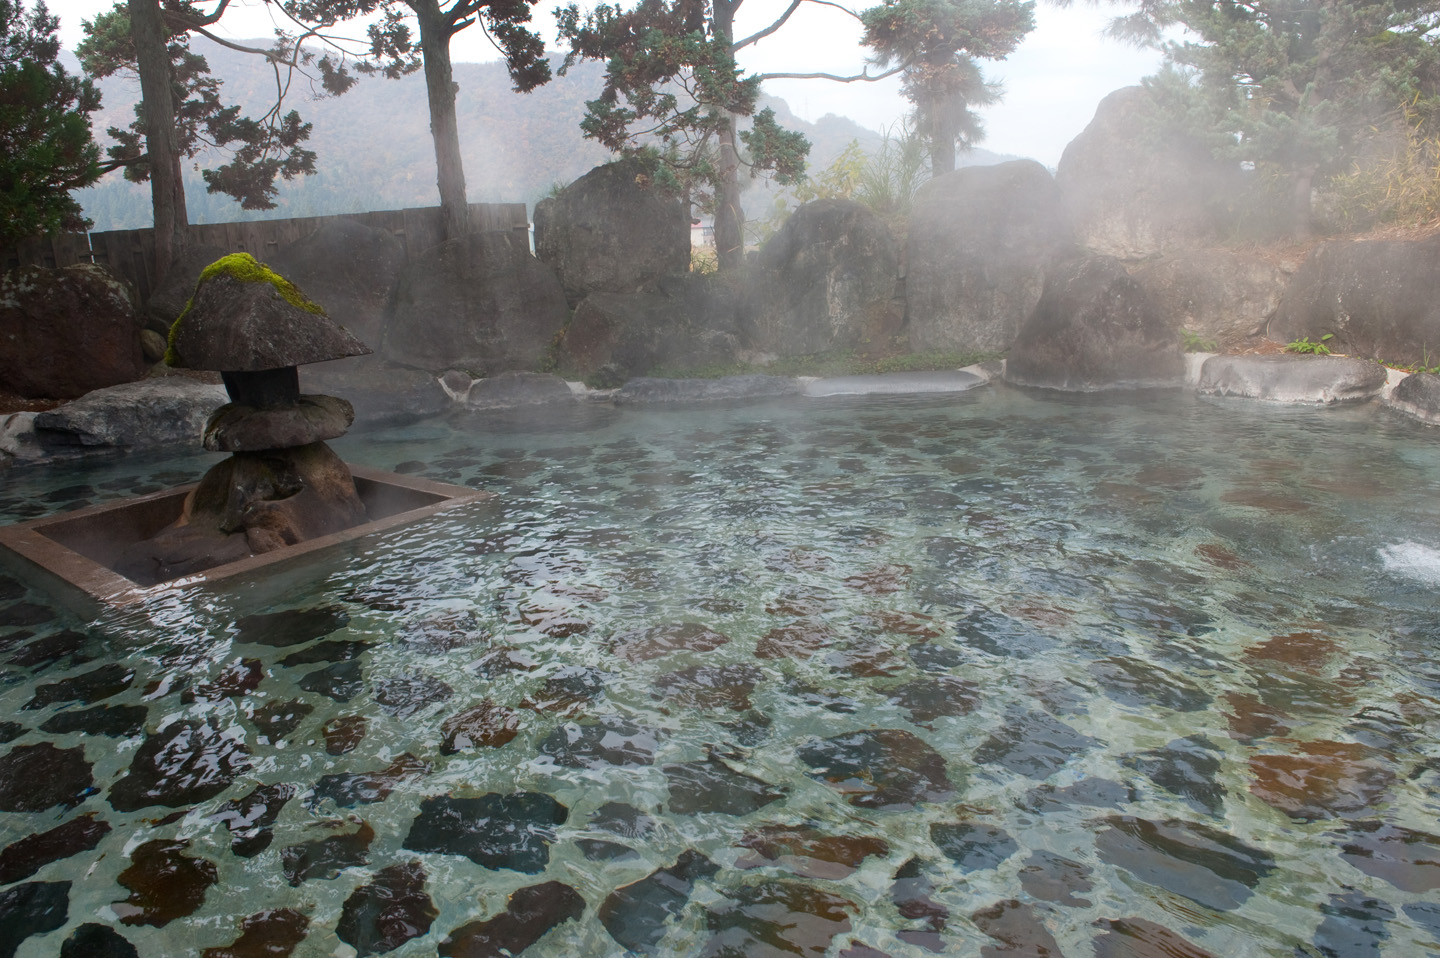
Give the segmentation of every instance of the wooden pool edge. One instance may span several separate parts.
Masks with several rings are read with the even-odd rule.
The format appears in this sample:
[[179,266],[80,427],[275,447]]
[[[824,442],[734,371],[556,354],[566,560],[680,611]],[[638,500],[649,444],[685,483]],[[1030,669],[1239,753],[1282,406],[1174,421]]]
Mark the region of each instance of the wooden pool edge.
[[[124,542],[114,531],[148,527],[151,534],[178,518],[184,499],[194,484],[114,501],[0,527],[0,555],[19,571],[36,574],[50,590],[81,595],[106,607],[121,608],[180,587],[220,582],[422,520],[452,508],[495,498],[495,493],[348,464],[368,513],[377,516],[366,523],[265,553],[250,556],[197,573],[147,587],[117,573],[102,560],[107,547],[139,541],[149,535],[130,535]],[[93,541],[96,546],[82,551],[72,546],[78,540]]]

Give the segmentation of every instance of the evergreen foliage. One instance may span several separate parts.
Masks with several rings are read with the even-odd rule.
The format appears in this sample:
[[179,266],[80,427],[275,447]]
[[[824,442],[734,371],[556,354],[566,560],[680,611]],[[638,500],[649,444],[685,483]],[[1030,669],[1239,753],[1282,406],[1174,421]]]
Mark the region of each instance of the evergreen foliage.
[[1310,232],[1312,186],[1349,168],[1375,140],[1403,128],[1406,107],[1426,125],[1440,123],[1440,53],[1434,32],[1440,24],[1440,2],[1430,0],[1173,0],[1147,5],[1116,22],[1115,32],[1142,40],[1154,40],[1166,26],[1182,25],[1187,33],[1165,44],[1168,68],[1147,82],[1159,101],[1160,113],[1174,117],[1173,129],[1208,142],[1217,156],[1250,163],[1287,179],[1291,188],[1293,225],[1298,235]]
[[59,62],[58,22],[41,1],[28,15],[21,0],[0,0],[0,243],[9,244],[29,236],[66,230],[83,230],[89,225],[71,192],[95,181],[100,175],[99,150],[92,140],[90,114],[99,108],[100,96],[89,80],[69,74]]
[[934,176],[955,169],[955,148],[971,149],[983,135],[983,127],[971,107],[997,103],[1001,92],[996,85],[985,81],[976,59],[1004,59],[1034,27],[1034,0],[888,0],[860,14],[865,30],[863,43],[874,51],[874,59],[880,66],[902,66],[903,93],[915,106],[916,125],[928,139]]
[[[207,58],[190,50],[190,33],[177,19],[166,19],[169,34],[166,51],[170,65],[176,135],[180,155],[192,159],[213,148],[228,153],[229,161],[201,172],[209,192],[232,196],[245,209],[271,209],[277,192],[276,181],[315,173],[315,153],[302,147],[312,128],[293,110],[283,113],[280,98],[259,120],[242,115],[240,106],[225,104],[220,95],[222,81],[211,73]],[[138,52],[127,5],[119,2],[111,10],[85,22],[86,38],[76,51],[86,72],[95,78],[138,75]],[[127,127],[111,127],[106,131],[117,143],[107,149],[114,166],[123,167],[125,177],[133,182],[148,182],[153,171],[144,118],[144,103],[134,105],[135,120]],[[321,69],[327,91],[339,93],[354,81],[327,56]],[[271,65],[291,61],[294,45],[282,39],[266,55]],[[202,16],[189,0],[166,0],[166,9],[198,19]]]

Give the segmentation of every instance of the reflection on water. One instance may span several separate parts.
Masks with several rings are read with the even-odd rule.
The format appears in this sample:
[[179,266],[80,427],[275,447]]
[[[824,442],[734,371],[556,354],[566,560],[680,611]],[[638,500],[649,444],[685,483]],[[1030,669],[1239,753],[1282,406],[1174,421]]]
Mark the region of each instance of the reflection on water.
[[[179,591],[88,623],[16,577],[0,581],[0,953],[66,954],[557,955],[1416,955],[1440,951],[1440,631],[1432,589],[1440,579],[1440,441],[1424,429],[1361,410],[1294,409],[1175,396],[1065,399],[992,391],[949,397],[847,399],[653,411],[579,406],[563,415],[507,413],[345,438],[335,444],[350,461],[491,489],[501,497],[319,557],[299,575],[263,576],[216,591]],[[8,521],[193,480],[214,458],[197,454],[13,471],[0,486],[0,516]]]

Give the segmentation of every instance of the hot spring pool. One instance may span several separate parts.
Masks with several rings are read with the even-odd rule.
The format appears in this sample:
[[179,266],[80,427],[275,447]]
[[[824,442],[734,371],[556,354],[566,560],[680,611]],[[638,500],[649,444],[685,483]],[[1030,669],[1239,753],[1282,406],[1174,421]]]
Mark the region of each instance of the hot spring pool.
[[[1315,410],[1170,395],[1069,400],[982,389],[956,397],[840,399],[661,410],[589,407],[550,417],[495,415],[349,437],[334,444],[349,461],[490,489],[501,497],[327,555],[296,576],[172,593],[84,622],[14,577],[0,579],[0,955],[499,955],[719,955],[1413,956],[1440,952],[1440,434],[1368,409]],[[0,474],[0,522],[195,479],[214,457],[188,454]]]

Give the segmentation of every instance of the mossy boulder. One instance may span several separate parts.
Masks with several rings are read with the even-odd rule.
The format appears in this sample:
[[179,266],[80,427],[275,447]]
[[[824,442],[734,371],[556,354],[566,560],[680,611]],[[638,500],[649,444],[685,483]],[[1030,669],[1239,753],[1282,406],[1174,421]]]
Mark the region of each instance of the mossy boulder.
[[368,354],[372,350],[325,314],[319,305],[309,300],[297,287],[244,252],[223,257],[203,270],[189,305],[171,327],[166,362],[173,366],[192,369],[253,372]]
[[29,267],[11,271],[0,278],[0,371],[0,390],[31,399],[71,400],[93,390],[141,379],[147,369],[140,338],[141,328],[133,290],[103,267],[88,263],[55,269]]

